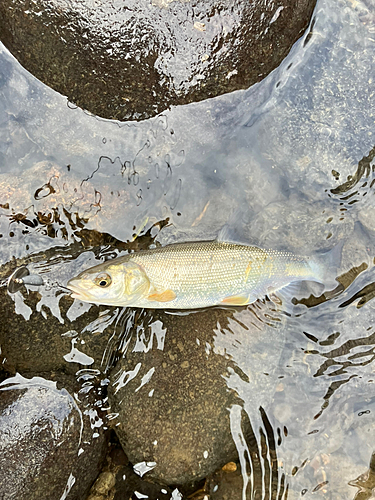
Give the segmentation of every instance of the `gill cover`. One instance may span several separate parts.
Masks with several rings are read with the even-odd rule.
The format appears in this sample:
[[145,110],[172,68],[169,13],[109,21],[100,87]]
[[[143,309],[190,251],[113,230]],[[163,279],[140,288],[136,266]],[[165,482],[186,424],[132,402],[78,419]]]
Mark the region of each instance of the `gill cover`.
[[138,265],[132,262],[128,262],[123,264],[124,273],[125,295],[130,297],[146,295],[149,291],[150,287],[150,283],[148,278],[146,274],[142,268]]

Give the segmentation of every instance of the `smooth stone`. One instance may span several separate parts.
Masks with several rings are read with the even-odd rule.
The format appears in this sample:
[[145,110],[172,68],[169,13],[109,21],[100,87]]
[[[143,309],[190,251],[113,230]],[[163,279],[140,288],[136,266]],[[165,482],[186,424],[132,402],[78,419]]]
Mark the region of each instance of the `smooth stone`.
[[122,2],[100,0],[94,3],[77,1],[65,3],[55,0],[3,0],[0,5],[0,26],[1,40],[27,70],[43,82],[67,97],[73,103],[101,117],[122,120],[141,120],[158,114],[171,106],[190,103],[248,87],[261,80],[278,66],[308,25],[315,5],[315,0],[290,0],[283,2],[244,1],[225,3],[211,0],[203,2],[152,0],[129,0]]
[[[89,415],[83,407],[79,407],[74,397],[65,388],[57,389],[56,383],[41,377],[25,378],[18,374],[14,377],[5,379],[0,386],[0,490],[3,498],[17,498],[17,500],[55,500],[63,497],[69,500],[78,500],[85,498],[92,483],[99,472],[106,446],[106,439],[101,429],[92,430]],[[70,380],[60,373],[58,378],[65,381],[63,386],[71,386],[70,391],[74,390]]]
[[221,470],[216,473],[209,479],[208,484],[209,499],[213,500],[242,500],[243,496],[243,478],[239,465],[235,471],[229,471]]
[[88,500],[93,500],[96,498],[105,498],[107,494],[109,494],[111,490],[115,486],[116,480],[116,476],[112,472],[108,471],[101,472],[90,491],[90,495]]
[[105,462],[102,471],[93,485],[86,500],[105,500],[109,499],[118,500],[130,499],[136,490],[138,498],[148,498],[151,500],[170,500],[171,489],[163,485],[159,485],[142,478],[135,473],[114,433],[112,433]]
[[[238,457],[235,443],[232,437],[230,411],[234,405],[242,406],[242,400],[237,394],[246,389],[245,381],[252,380],[252,392],[248,399],[253,399],[255,408],[264,403],[272,383],[270,374],[277,363],[276,357],[280,355],[279,344],[282,334],[271,327],[278,340],[268,332],[245,326],[254,320],[254,313],[247,309],[239,311],[212,308],[183,315],[165,313],[161,311],[140,312],[135,323],[135,332],[124,355],[111,371],[108,395],[112,413],[118,417],[112,423],[125,452],[136,471],[146,477],[167,485],[192,484],[212,473],[229,461],[236,461]],[[266,343],[271,342],[277,347],[264,358],[266,346],[262,344],[258,352],[250,350],[261,340]],[[252,352],[252,366],[248,366],[249,352]],[[245,421],[242,433],[247,433]],[[232,361],[232,352],[236,357],[236,362]]]
[[[5,288],[0,288],[0,314],[3,319],[0,331],[0,340],[1,348],[0,359],[6,371],[13,374],[19,372],[23,374],[54,371],[62,371],[74,375],[79,369],[86,368],[103,371],[102,358],[112,332],[106,330],[105,326],[108,321],[108,315],[100,315],[100,309],[96,306],[83,308],[84,312],[77,318],[69,318],[69,311],[73,304],[73,300],[67,295],[55,299],[56,309],[53,308],[53,298],[44,290],[19,291],[11,296]],[[40,305],[45,302],[45,306]]]

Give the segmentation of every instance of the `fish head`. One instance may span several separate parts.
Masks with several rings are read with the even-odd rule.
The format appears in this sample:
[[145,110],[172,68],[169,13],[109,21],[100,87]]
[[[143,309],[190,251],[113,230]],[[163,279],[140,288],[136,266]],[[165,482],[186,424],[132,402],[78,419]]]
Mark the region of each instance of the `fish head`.
[[135,305],[136,301],[141,298],[148,295],[150,288],[150,282],[145,272],[142,267],[132,262],[112,263],[110,261],[84,271],[74,278],[68,281],[67,287],[73,292],[71,296],[82,301],[87,302],[100,304],[124,306],[129,305]]

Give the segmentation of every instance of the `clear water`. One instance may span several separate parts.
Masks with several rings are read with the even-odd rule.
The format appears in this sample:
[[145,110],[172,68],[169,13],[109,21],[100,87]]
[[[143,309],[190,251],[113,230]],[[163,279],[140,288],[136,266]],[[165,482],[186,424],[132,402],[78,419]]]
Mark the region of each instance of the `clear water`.
[[[116,256],[120,250],[141,248],[155,241],[163,244],[179,241],[215,238],[225,223],[241,239],[266,248],[285,249],[304,255],[333,248],[340,240],[345,242],[336,274],[344,276],[345,291],[337,297],[313,307],[302,307],[297,316],[284,316],[276,325],[247,311],[234,312],[229,330],[217,329],[211,347],[217,354],[228,353],[239,369],[227,375],[226,384],[237,391],[244,404],[230,409],[232,432],[241,460],[243,498],[355,498],[373,498],[371,474],[354,480],[368,471],[374,447],[374,303],[375,289],[374,256],[375,204],[374,200],[375,114],[375,3],[369,0],[359,2],[318,0],[312,30],[297,43],[281,66],[262,82],[252,88],[196,104],[171,109],[159,117],[140,123],[117,123],[103,120],[75,108],[20,67],[4,47],[0,47],[0,251],[1,279],[7,278],[11,260],[43,275],[47,285],[39,290],[39,299],[30,305],[22,293],[13,294],[8,319],[21,314],[27,321],[34,309],[42,320],[51,314],[64,326],[66,347],[63,363],[91,365],[79,341],[90,342],[90,332],[100,329],[110,342],[102,359],[94,360],[93,368],[106,369],[119,337],[111,337],[108,329],[118,321],[119,310],[113,310],[70,335],[70,324],[91,308],[74,303],[63,317],[59,306],[65,281],[103,257]],[[255,437],[250,444],[241,438],[241,418],[247,414]]]

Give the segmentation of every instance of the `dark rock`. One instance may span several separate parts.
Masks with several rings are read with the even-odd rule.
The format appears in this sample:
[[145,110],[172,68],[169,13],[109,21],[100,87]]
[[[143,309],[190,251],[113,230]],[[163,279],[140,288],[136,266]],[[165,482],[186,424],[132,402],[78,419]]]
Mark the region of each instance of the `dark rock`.
[[116,476],[113,472],[109,471],[102,471],[99,475],[93,486],[92,486],[88,500],[101,500],[106,497],[110,495],[116,483]]
[[171,105],[190,103],[248,87],[263,78],[278,65],[307,26],[315,4],[315,0],[306,0],[239,2],[167,0],[129,0],[125,3],[112,1],[60,3],[55,0],[3,0],[0,5],[0,26],[1,40],[27,69],[45,83],[66,96],[72,102],[102,117],[124,120],[145,118],[156,115]]
[[[44,291],[17,292],[17,297],[11,297],[3,287],[0,291],[0,312],[3,318],[0,334],[0,339],[2,350],[0,357],[6,370],[10,373],[20,372],[24,374],[31,372],[54,371],[61,370],[73,375],[81,368],[100,369],[103,354],[112,331],[104,333],[100,326],[100,320],[97,307],[92,308],[71,322],[66,314],[73,302],[69,296],[60,297],[56,311],[52,311],[47,306],[40,306],[44,295],[49,295]],[[51,301],[47,301],[48,305],[52,306]],[[57,318],[61,314],[61,321]],[[107,318],[102,318],[104,323]]]
[[206,487],[207,487],[209,498],[213,500],[242,500],[243,496],[243,479],[240,468],[238,465],[235,470],[229,471],[225,470],[221,470],[217,472],[210,478]]
[[[0,386],[0,490],[2,499],[34,500],[55,500],[61,498],[65,491],[67,500],[81,500],[87,493],[89,488],[99,472],[106,445],[106,439],[101,429],[92,431],[89,412],[80,409],[72,395],[64,388],[58,390],[55,382],[39,377],[28,379],[16,374],[16,377],[6,379]],[[64,375],[60,374],[57,378],[64,379]],[[71,385],[68,380],[64,385]]]
[[[145,476],[169,485],[176,484],[193,483],[213,472],[230,460],[236,460],[238,456],[230,428],[230,409],[233,405],[242,403],[234,390],[229,390],[227,381],[231,373],[236,373],[239,379],[247,380],[247,376],[232,361],[226,351],[244,349],[243,357],[248,360],[249,353],[248,348],[260,339],[255,331],[250,331],[242,322],[249,323],[254,316],[249,310],[235,313],[229,310],[211,309],[183,315],[179,315],[157,312],[140,313],[136,323],[137,333],[131,342],[125,356],[119,361],[111,373],[109,391],[112,412],[119,414],[114,428],[129,459],[140,473],[145,473],[144,464],[151,467]],[[259,404],[263,396],[259,386],[267,388],[266,360],[259,358],[259,369],[254,356],[253,369],[259,373],[254,383],[254,405]],[[220,340],[222,336],[227,339],[226,344]]]
[[102,471],[93,485],[88,496],[87,500],[104,500],[108,499],[119,500],[130,499],[135,491],[151,500],[170,500],[171,489],[163,485],[159,485],[142,478],[135,473],[132,466],[129,462],[114,432],[110,440],[107,456]]

